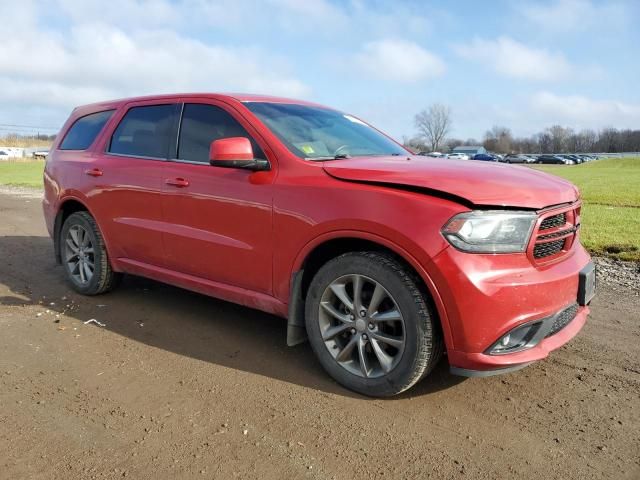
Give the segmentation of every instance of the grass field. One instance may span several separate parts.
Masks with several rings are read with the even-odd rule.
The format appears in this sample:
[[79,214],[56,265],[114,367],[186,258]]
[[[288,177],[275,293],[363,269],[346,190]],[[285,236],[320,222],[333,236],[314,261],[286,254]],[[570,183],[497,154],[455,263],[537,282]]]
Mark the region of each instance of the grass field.
[[[588,250],[595,254],[608,256],[624,260],[640,261],[640,158],[626,158],[622,159],[607,159],[574,166],[537,165],[532,167],[570,180],[580,188],[584,204],[582,212],[582,241]],[[43,161],[0,162],[0,184],[42,188]]]
[[44,161],[0,161],[0,184],[18,186],[37,188],[42,188],[43,184],[42,176],[43,176]]
[[0,144],[4,147],[24,147],[22,148],[34,147],[49,148],[53,142],[50,140],[41,139],[30,137],[20,137],[13,135],[7,136],[0,136]]
[[640,261],[640,158],[616,158],[614,159],[605,159],[574,166],[550,165],[536,165],[532,167],[570,180],[580,188],[583,200],[581,239],[587,249],[593,253],[628,260]]

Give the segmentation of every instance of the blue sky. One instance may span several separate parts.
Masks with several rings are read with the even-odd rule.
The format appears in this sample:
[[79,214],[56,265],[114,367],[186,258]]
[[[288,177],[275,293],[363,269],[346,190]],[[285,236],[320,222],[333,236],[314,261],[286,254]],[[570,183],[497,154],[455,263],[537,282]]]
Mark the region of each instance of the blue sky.
[[414,134],[413,116],[434,101],[450,105],[454,114],[452,137],[479,138],[494,124],[509,126],[516,135],[529,135],[555,123],[579,129],[605,127],[640,128],[639,57],[640,2],[580,0],[496,1],[234,0],[110,0],[25,0],[0,3],[3,30],[0,50],[0,123],[58,127],[75,105],[109,98],[175,91],[237,91],[274,94],[317,101],[356,114],[398,138]]

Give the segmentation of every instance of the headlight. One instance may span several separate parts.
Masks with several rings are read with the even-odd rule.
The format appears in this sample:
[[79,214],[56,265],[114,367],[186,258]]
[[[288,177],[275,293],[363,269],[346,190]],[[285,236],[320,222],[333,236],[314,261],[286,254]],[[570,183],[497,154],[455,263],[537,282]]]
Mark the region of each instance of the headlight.
[[478,253],[512,253],[525,251],[532,231],[537,219],[537,214],[528,212],[488,211],[473,211],[456,215],[446,224],[442,231],[446,239],[455,247],[464,251]]

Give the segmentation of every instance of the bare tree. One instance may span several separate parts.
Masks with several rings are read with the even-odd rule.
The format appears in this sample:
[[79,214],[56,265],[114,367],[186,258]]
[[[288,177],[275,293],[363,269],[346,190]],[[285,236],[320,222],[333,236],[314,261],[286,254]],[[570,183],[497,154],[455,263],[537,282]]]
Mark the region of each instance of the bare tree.
[[436,151],[444,144],[444,140],[451,128],[452,122],[450,107],[438,103],[434,103],[429,108],[422,111],[415,116],[415,125],[418,130],[420,135],[426,140],[432,151]]
[[482,145],[489,151],[493,151],[501,153],[511,153],[513,139],[512,134],[509,128],[500,126],[495,126],[485,134],[485,139]]
[[551,141],[553,153],[563,153],[566,149],[566,144],[567,138],[570,133],[567,128],[565,128],[559,125],[554,125],[546,130],[551,137]]
[[411,151],[415,153],[423,152],[427,150],[427,146],[421,138],[417,137],[411,137],[403,136],[403,142],[402,140],[403,145]]
[[538,146],[538,150],[542,153],[551,153],[553,144],[551,135],[550,135],[547,130],[536,135]]

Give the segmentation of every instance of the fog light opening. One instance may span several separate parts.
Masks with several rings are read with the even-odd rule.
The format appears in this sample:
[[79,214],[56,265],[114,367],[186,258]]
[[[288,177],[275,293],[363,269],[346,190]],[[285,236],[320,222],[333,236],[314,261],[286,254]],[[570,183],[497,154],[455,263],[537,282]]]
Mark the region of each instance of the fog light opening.
[[494,355],[512,353],[530,348],[536,345],[537,341],[533,339],[543,323],[542,322],[538,322],[517,327],[503,336],[489,348],[488,353]]

